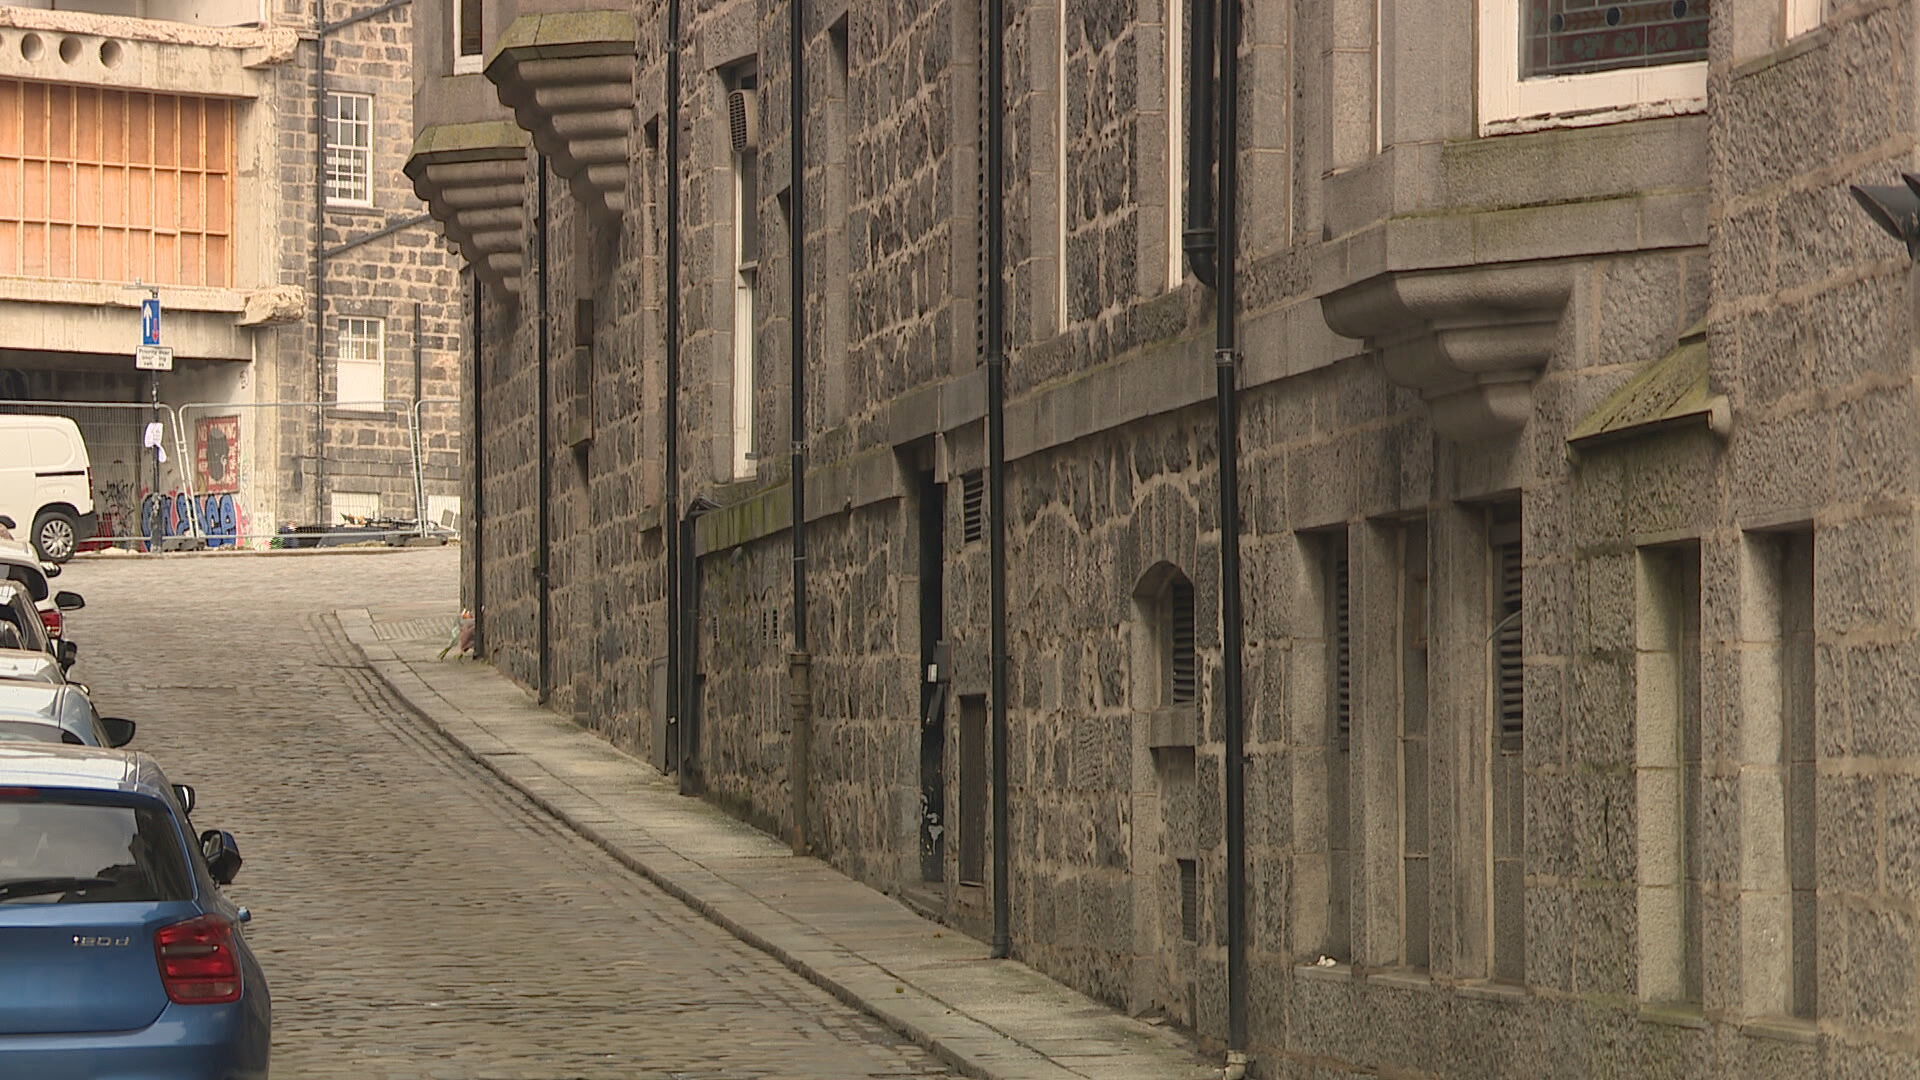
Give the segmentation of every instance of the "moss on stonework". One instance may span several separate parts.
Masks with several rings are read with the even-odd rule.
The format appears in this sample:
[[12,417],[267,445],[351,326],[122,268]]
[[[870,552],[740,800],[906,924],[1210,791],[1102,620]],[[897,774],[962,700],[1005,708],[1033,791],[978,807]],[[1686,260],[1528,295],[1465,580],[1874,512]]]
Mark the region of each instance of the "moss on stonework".
[[1660,427],[1688,417],[1709,415],[1715,403],[1708,382],[1708,350],[1704,320],[1687,329],[1673,350],[1649,365],[1611,395],[1578,423],[1568,441],[1575,444],[1612,437],[1620,437],[1634,431]]
[[480,122],[429,126],[421,130],[412,147],[410,160],[432,155],[447,158],[462,154],[482,156],[476,152],[496,151],[483,156],[508,156],[497,151],[521,152],[531,143],[528,134],[510,120]]
[[514,64],[523,59],[615,54],[634,51],[636,24],[631,13],[622,9],[523,15],[516,19],[499,38],[488,58],[487,66],[489,77],[499,81],[492,69],[495,63],[505,56]]

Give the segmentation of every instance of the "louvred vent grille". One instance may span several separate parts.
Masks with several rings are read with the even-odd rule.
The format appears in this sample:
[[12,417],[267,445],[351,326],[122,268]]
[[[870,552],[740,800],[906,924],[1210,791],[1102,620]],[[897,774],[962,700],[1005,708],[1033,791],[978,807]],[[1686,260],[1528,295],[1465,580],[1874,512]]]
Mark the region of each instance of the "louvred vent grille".
[[985,483],[983,474],[979,469],[962,475],[962,529],[963,543],[973,543],[985,538]]
[[1496,614],[1498,621],[1494,640],[1496,709],[1500,748],[1504,752],[1519,753],[1523,746],[1525,713],[1524,707],[1523,622],[1522,612],[1523,580],[1521,544],[1515,541],[1496,547]]
[[1188,580],[1177,580],[1169,586],[1169,640],[1170,646],[1169,669],[1169,701],[1173,704],[1185,704],[1197,701],[1197,681],[1196,634],[1193,585]]

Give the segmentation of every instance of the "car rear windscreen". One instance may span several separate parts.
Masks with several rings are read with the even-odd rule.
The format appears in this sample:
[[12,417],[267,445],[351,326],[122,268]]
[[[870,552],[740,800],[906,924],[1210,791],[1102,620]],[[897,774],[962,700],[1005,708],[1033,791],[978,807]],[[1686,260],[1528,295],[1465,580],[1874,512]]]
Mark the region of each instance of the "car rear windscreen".
[[24,797],[0,789],[0,905],[182,900],[191,898],[190,878],[180,841],[166,813],[158,809]]
[[71,745],[82,745],[84,740],[56,724],[0,719],[0,743],[11,742],[41,742]]
[[4,569],[6,579],[16,582],[27,592],[30,598],[36,603],[46,600],[50,592],[50,585],[44,573],[33,567],[16,563],[0,563],[0,569]]

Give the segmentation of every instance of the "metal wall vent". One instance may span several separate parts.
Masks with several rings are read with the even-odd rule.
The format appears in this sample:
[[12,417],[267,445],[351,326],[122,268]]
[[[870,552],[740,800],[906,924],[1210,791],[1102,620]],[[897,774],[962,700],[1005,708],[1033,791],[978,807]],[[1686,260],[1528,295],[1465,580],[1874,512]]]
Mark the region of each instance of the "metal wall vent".
[[751,89],[737,89],[728,92],[728,108],[732,148],[735,153],[744,153],[757,150],[759,139],[759,120],[756,90]]
[[984,538],[986,525],[984,500],[985,494],[985,480],[982,470],[973,470],[962,475],[962,531],[963,543],[971,544]]
[[1190,581],[1180,578],[1169,585],[1169,704],[1188,704],[1197,701],[1196,629],[1194,605],[1194,587]]
[[1517,538],[1495,548],[1496,624],[1494,639],[1497,721],[1500,750],[1505,753],[1518,753],[1523,749],[1524,731],[1523,595],[1522,546]]
[[[1352,717],[1350,571],[1349,559],[1343,550],[1333,558],[1330,602],[1332,606],[1332,683],[1336,748],[1343,751],[1350,747]],[[1343,535],[1334,540],[1344,549],[1347,538]]]

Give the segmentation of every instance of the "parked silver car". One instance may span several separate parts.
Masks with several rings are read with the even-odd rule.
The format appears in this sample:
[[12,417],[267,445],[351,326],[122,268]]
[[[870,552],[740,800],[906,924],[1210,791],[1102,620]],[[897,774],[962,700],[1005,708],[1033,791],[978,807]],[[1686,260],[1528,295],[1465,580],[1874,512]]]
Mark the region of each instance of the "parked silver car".
[[63,742],[90,746],[121,747],[131,741],[137,728],[134,721],[122,718],[100,716],[89,697],[75,684],[0,681],[0,741]]
[[69,683],[63,670],[52,656],[42,651],[22,649],[0,649],[0,681],[9,681],[57,684]]
[[63,668],[70,668],[77,658],[78,646],[70,640],[56,640],[50,634],[42,617],[23,588],[11,580],[0,580],[0,649],[24,649],[44,652],[56,658]]

